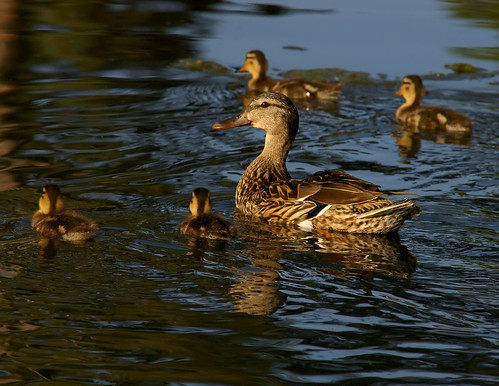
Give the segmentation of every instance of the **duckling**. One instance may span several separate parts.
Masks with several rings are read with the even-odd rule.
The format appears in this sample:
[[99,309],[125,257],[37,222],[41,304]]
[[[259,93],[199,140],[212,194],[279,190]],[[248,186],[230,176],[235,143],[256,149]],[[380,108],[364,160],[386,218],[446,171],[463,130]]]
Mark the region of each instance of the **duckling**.
[[192,198],[189,206],[191,214],[181,221],[179,228],[180,232],[187,236],[197,238],[220,239],[228,239],[235,236],[237,233],[236,227],[231,224],[228,220],[217,214],[211,213],[212,207],[209,191],[205,188],[195,188],[192,193]]
[[265,92],[254,98],[241,114],[212,125],[212,129],[225,129],[243,126],[252,126],[266,131],[265,144],[262,152],[247,168],[237,185],[235,198],[236,206],[242,213],[262,219],[270,223],[281,223],[294,224],[305,231],[340,231],[354,233],[375,233],[384,234],[397,231],[406,220],[417,216],[421,209],[408,199],[396,202],[384,198],[389,195],[412,193],[400,192],[380,191],[377,185],[360,179],[340,170],[326,170],[318,172],[300,181],[292,179],[286,167],[286,159],[294,141],[299,125],[298,111],[289,98],[281,94]]
[[337,99],[342,87],[342,83],[335,84],[313,80],[299,79],[301,78],[277,80],[267,77],[268,63],[265,56],[261,50],[254,50],[247,53],[245,62],[243,66],[239,71],[242,72],[249,72],[252,76],[248,84],[249,91],[264,92],[270,91],[283,94],[293,99],[313,99],[326,100]]
[[94,221],[80,214],[68,209],[64,210],[61,192],[58,186],[54,184],[49,184],[44,186],[42,194],[39,200],[39,209],[33,216],[31,224],[33,229],[37,231],[43,238],[54,239],[59,239],[71,242],[80,242],[85,241],[95,236],[98,227]]
[[458,112],[445,107],[435,106],[422,106],[420,105],[425,93],[425,89],[421,78],[417,75],[410,75],[403,78],[403,81],[399,91],[394,94],[398,96],[403,96],[405,102],[397,110],[395,116],[400,123],[414,129],[418,129],[424,131],[443,131],[465,133],[470,132],[473,124],[464,114]]

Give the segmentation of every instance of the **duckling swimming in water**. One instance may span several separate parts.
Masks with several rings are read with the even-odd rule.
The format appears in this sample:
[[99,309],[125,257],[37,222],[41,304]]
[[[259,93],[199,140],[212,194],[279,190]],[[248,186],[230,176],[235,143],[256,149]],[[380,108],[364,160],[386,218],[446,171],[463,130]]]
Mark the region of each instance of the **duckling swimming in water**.
[[336,100],[342,89],[342,83],[334,84],[327,82],[323,82],[316,80],[310,80],[298,78],[276,80],[267,76],[268,63],[262,51],[258,50],[254,50],[247,53],[245,62],[243,66],[239,71],[242,72],[249,72],[252,76],[248,84],[249,91],[265,92],[269,91],[283,94],[292,99],[307,99],[330,100]]
[[193,190],[192,194],[192,198],[189,206],[191,214],[182,221],[179,226],[180,232],[187,236],[198,238],[221,239],[228,239],[235,236],[237,233],[236,227],[231,224],[228,220],[217,214],[211,213],[212,205],[208,190],[204,188],[198,188]]
[[43,189],[42,195],[39,200],[39,209],[34,215],[31,222],[32,228],[38,232],[42,237],[50,239],[59,239],[71,242],[80,242],[85,241],[95,236],[98,227],[94,221],[80,214],[68,209],[64,210],[62,196],[59,187],[54,184],[48,184]]
[[420,104],[426,92],[421,78],[417,75],[409,75],[404,77],[400,90],[394,94],[402,97],[406,100],[397,110],[395,116],[399,122],[411,128],[418,129],[424,131],[444,131],[458,133],[467,133],[471,131],[473,123],[463,114],[445,107],[435,106],[421,106]]

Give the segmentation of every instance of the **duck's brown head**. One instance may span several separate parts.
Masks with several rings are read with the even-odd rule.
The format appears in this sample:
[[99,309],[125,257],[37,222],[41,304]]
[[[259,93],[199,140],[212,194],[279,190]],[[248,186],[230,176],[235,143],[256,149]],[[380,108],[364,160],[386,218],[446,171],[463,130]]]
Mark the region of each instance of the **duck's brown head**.
[[193,190],[192,195],[192,199],[191,199],[189,207],[192,215],[197,216],[203,215],[211,212],[212,205],[209,192],[206,188],[197,188]]
[[246,59],[243,67],[238,71],[243,72],[249,72],[253,78],[261,80],[266,78],[266,74],[268,69],[268,63],[262,51],[258,50],[252,50],[246,54]]
[[60,190],[58,186],[54,184],[49,184],[44,186],[42,194],[39,200],[39,206],[42,213],[49,215],[55,215],[59,213],[63,210],[63,202]]
[[421,78],[417,75],[408,75],[403,78],[402,84],[399,90],[394,95],[401,96],[405,99],[407,103],[412,104],[420,104],[426,92]]

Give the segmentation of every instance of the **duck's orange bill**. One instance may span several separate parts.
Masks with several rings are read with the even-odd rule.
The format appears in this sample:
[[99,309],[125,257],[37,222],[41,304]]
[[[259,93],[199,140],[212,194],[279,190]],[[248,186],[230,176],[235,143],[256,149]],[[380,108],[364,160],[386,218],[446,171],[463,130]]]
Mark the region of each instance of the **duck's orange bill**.
[[227,129],[237,127],[245,126],[249,126],[253,123],[247,119],[244,115],[242,112],[241,114],[214,124],[211,129]]

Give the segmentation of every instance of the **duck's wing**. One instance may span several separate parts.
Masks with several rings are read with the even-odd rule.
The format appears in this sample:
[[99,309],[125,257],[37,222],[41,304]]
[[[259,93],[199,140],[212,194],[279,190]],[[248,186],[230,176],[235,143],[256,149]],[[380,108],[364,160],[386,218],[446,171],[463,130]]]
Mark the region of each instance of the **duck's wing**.
[[300,182],[292,180],[281,181],[272,183],[260,198],[264,198],[252,209],[254,214],[269,222],[285,222],[299,224],[304,224],[319,217],[324,220],[327,224],[341,222],[337,217],[342,216],[355,219],[393,215],[393,212],[407,211],[411,211],[410,217],[419,214],[419,210],[411,201],[405,200],[395,203],[382,197],[394,194],[413,194],[406,192],[392,192],[380,191],[378,186],[367,181],[362,180],[340,170],[327,170],[310,176]]
[[326,170],[311,175],[300,182],[297,187],[297,199],[313,201],[323,204],[358,204],[376,199],[377,198],[400,194],[405,195],[410,195],[415,194],[410,192],[380,191],[379,186],[351,175],[341,170]]
[[277,81],[270,90],[276,92],[284,94],[293,99],[336,99],[341,92],[342,84],[335,84],[313,80],[309,80],[297,78],[298,79],[285,79]]
[[457,111],[448,108],[437,106],[425,106],[418,109],[419,123],[419,127],[423,130],[434,130],[436,129],[454,131],[467,131],[471,130],[473,123],[463,114]]
[[270,222],[299,222],[309,217],[309,213],[315,209],[318,204],[312,201],[302,201],[297,199],[299,183],[293,180],[282,180],[271,183],[268,188],[261,192],[260,198],[260,202],[251,209],[255,215]]

